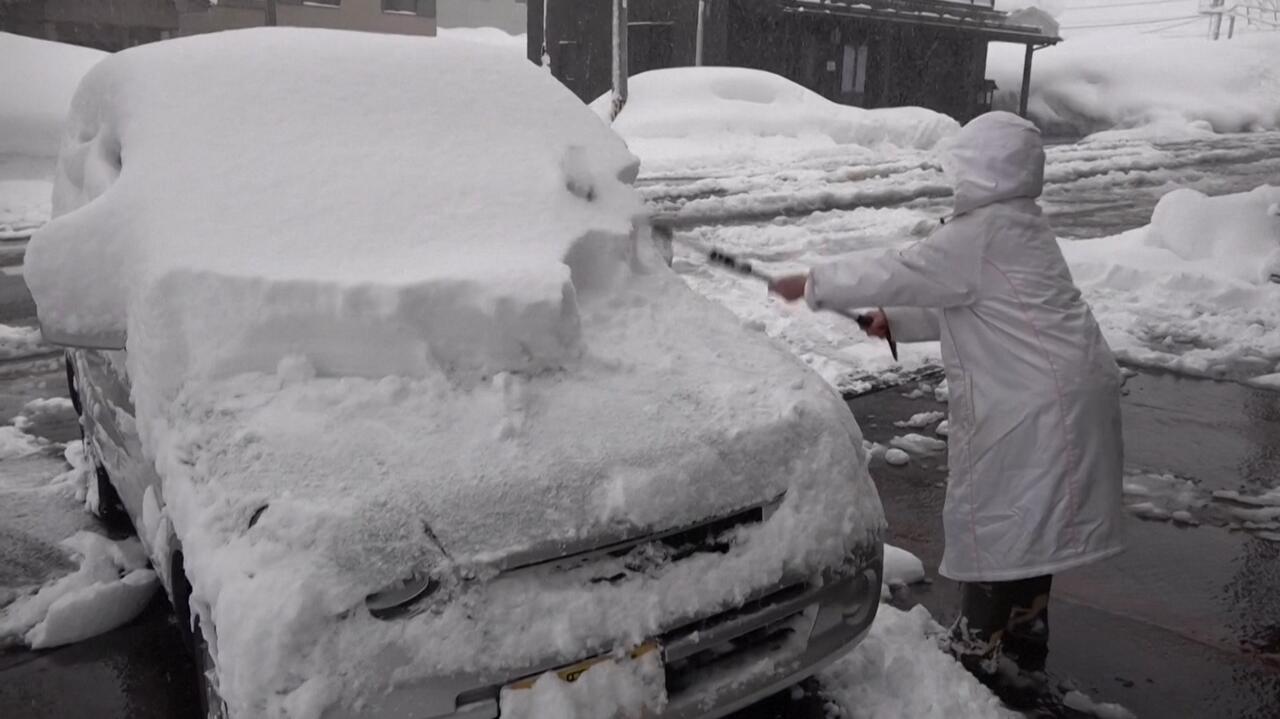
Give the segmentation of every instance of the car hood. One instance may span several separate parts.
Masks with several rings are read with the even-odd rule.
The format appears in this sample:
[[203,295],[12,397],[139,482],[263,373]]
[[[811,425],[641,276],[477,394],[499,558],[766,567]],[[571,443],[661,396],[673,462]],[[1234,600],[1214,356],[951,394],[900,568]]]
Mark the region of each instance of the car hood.
[[[411,571],[431,571],[443,564],[500,570],[671,528],[693,525],[768,501],[794,489],[811,495],[827,483],[865,483],[867,525],[878,524],[878,501],[860,466],[859,431],[837,394],[773,341],[743,328],[731,313],[691,293],[668,269],[637,277],[634,306],[597,314],[590,301],[583,303],[583,335],[590,350],[570,370],[529,376],[503,373],[466,388],[447,379],[316,377],[302,356],[286,361],[275,375],[249,373],[189,388],[172,417],[184,429],[166,435],[184,438],[185,452],[158,452],[167,496],[191,495],[181,485],[195,484],[204,496],[188,509],[201,516],[174,525],[215,524],[261,557],[297,553],[316,565],[326,565],[366,592]],[[162,458],[197,455],[166,466]]]

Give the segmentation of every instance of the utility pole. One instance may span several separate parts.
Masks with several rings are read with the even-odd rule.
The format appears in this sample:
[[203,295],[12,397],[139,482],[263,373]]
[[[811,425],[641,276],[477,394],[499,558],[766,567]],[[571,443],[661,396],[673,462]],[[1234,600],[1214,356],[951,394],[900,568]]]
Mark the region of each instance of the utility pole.
[[610,119],[615,119],[622,110],[627,100],[628,60],[628,11],[627,0],[613,0],[613,22],[612,97]]
[[696,38],[695,49],[695,66],[703,66],[704,42],[704,27],[706,11],[706,7],[705,0],[699,0],[697,6]]
[[1222,10],[1225,0],[1212,0],[1211,6],[1213,14],[1211,20],[1211,39],[1216,41],[1220,39],[1220,34],[1222,19]]
[[265,26],[275,26],[278,24],[277,17],[277,0],[265,0]]

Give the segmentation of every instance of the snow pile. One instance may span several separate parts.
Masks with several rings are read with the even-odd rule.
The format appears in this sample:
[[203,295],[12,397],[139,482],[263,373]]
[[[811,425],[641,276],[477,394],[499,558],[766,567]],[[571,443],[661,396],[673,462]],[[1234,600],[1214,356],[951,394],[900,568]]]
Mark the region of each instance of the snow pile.
[[0,426],[0,460],[9,459],[30,455],[39,452],[47,446],[47,442],[40,438],[26,433],[21,426],[13,425]]
[[1167,250],[1179,258],[1254,284],[1268,283],[1272,274],[1280,275],[1280,213],[1273,211],[1280,201],[1280,185],[1259,187],[1248,193],[1211,198],[1192,189],[1177,189],[1162,197],[1153,214],[1145,238],[1146,246]]
[[[691,67],[653,70],[629,78],[627,104],[612,126],[647,163],[660,163],[697,157],[789,153],[841,145],[872,147],[882,145],[926,149],[959,129],[955,120],[933,111],[914,107],[869,110],[834,103],[781,76],[755,69],[719,67]],[[592,103],[592,109],[607,120],[612,96],[608,92]]]
[[451,40],[460,40],[499,47],[517,53],[523,58],[527,48],[527,34],[511,34],[499,28],[493,27],[437,27],[436,37]]
[[900,467],[909,464],[910,460],[910,456],[907,452],[900,448],[895,447],[887,450],[884,454],[884,458],[887,464]]
[[896,448],[912,454],[926,454],[944,451],[947,447],[947,442],[916,433],[909,434],[892,438],[889,443],[890,447]]
[[922,561],[912,553],[892,545],[884,544],[884,583],[892,587],[901,586],[919,582],[925,579],[926,575]]
[[908,428],[921,429],[945,419],[946,417],[946,412],[938,411],[932,411],[915,414],[907,420],[895,422],[894,425],[901,428]]
[[51,42],[0,32],[0,56],[4,70],[0,75],[0,240],[26,236],[48,219],[54,159],[58,151],[63,122],[76,86],[84,74],[106,54],[99,51],[67,44]]
[[938,638],[947,631],[935,622],[924,607],[917,606],[906,612],[882,604],[868,635],[852,652],[818,675],[824,692],[833,699],[848,719],[945,719],[987,717],[1017,717],[957,662],[938,648]]
[[0,324],[0,359],[14,359],[47,352],[52,349],[42,343],[40,330],[36,327],[14,326]]
[[[787,353],[693,292],[668,269],[649,240],[638,195],[628,186],[637,166],[618,138],[555,80],[513,53],[471,42],[290,29],[219,33],[142,46],[114,55],[90,73],[77,97],[52,220],[33,240],[26,270],[46,331],[125,340],[143,451],[161,476],[164,504],[143,521],[146,541],[168,520],[182,544],[193,601],[219,668],[220,690],[235,715],[308,719],[333,704],[377,703],[391,685],[459,671],[496,675],[636,644],[696,615],[731,607],[756,590],[835,565],[884,531],[879,501],[865,469],[860,430],[839,397]],[[523,566],[529,559],[703,521],[783,496],[769,520],[734,530],[723,553],[646,557],[642,573],[613,555],[565,567]],[[365,597],[412,574],[433,576],[440,586],[418,613],[389,622],[370,615]],[[64,269],[88,263],[102,269],[87,282]],[[433,68],[410,84],[402,82],[405,66]],[[532,700],[556,702],[554,684]],[[316,66],[328,67],[325,83],[314,83]]]
[[1280,196],[1280,188],[1263,186],[1249,193],[1209,198],[1190,190],[1171,191],[1157,206],[1150,226],[1112,237],[1060,243],[1076,280],[1093,308],[1110,344],[1120,358],[1139,364],[1163,367],[1198,375],[1245,377],[1280,372],[1280,284],[1269,282],[1269,275],[1280,270],[1280,219],[1266,211]]
[[35,649],[43,649],[76,642],[111,630],[133,619],[149,602],[158,585],[154,572],[147,568],[146,554],[139,542],[132,538],[116,542],[94,532],[82,531],[63,541],[64,546],[79,559],[79,568],[27,597],[20,598],[0,612],[0,643],[20,635],[26,644]]
[[1205,507],[1209,502],[1209,495],[1189,480],[1171,474],[1141,473],[1126,473],[1123,486],[1127,510],[1142,518],[1162,521],[1171,520],[1184,524],[1199,524],[1194,518],[1191,511]]
[[[1075,38],[1036,53],[1028,112],[1036,123],[1051,133],[1084,135],[1102,130],[1142,128],[1145,134],[1185,136],[1196,131],[1241,132],[1280,128],[1280,73],[1274,61],[1280,54],[1280,33],[1255,33],[1226,42],[1197,38],[1164,38],[1151,35],[1126,35],[1122,42],[1107,34]],[[1000,86],[996,105],[1016,109],[1024,54],[1022,46],[994,43],[989,52],[988,73]]]

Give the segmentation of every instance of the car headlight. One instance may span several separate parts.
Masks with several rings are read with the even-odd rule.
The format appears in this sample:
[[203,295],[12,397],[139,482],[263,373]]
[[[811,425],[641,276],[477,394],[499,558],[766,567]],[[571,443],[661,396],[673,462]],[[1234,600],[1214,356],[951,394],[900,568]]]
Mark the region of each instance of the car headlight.
[[380,619],[390,619],[410,613],[425,600],[440,590],[441,584],[436,578],[428,574],[415,572],[385,588],[366,596],[366,606],[373,616]]

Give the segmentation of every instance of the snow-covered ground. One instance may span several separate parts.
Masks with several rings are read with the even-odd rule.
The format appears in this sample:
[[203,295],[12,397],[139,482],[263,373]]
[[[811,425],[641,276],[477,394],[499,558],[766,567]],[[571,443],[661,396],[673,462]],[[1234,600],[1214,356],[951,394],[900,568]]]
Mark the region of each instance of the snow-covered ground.
[[25,237],[49,218],[51,190],[63,119],[70,105],[71,97],[80,79],[106,53],[68,44],[51,42],[0,32],[0,99],[0,240]]
[[18,644],[38,649],[76,642],[116,628],[135,617],[153,597],[158,585],[137,539],[111,540],[106,537],[84,508],[92,498],[92,473],[79,440],[64,445],[27,432],[35,427],[73,419],[71,403],[63,396],[29,399],[7,425],[0,426],[0,648]]
[[[1028,112],[1041,128],[1054,135],[1080,136],[1101,131],[1114,138],[1119,131],[1128,136],[1195,139],[1214,132],[1241,132],[1280,129],[1280,72],[1274,60],[1280,56],[1280,31],[1252,33],[1229,41],[1212,41],[1203,37],[1169,38],[1156,35],[1137,35],[1120,39],[1108,33],[1072,38],[1035,54]],[[995,42],[990,49],[987,74],[998,83],[996,108],[1016,110],[1024,56],[1023,47]]]

